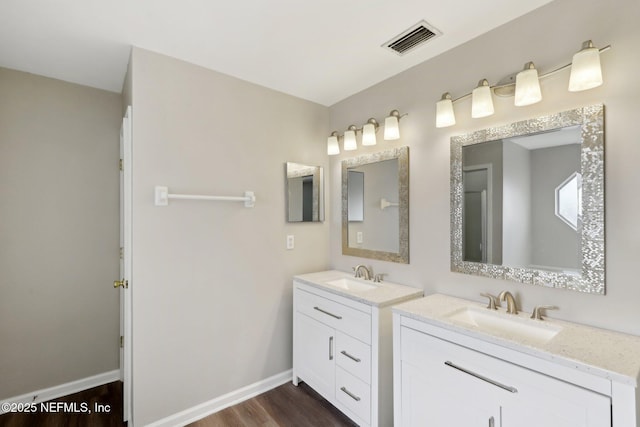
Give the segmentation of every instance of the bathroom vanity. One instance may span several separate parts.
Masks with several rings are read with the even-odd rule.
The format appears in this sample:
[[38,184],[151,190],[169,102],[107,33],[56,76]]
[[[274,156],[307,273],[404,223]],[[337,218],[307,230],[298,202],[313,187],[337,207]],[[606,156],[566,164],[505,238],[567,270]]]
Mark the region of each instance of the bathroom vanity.
[[490,310],[483,304],[437,294],[395,306],[393,310],[394,384],[395,426],[417,426],[432,425],[510,427],[548,426],[569,427],[636,427],[640,421],[638,410],[639,397],[637,388],[640,371],[640,337],[632,336],[561,321],[529,319],[529,313],[508,314],[501,310]]
[[293,277],[293,384],[297,386],[299,381],[305,382],[360,426],[390,426],[393,422],[392,338],[392,318],[391,305],[423,296],[423,290],[387,282],[375,283],[370,280],[362,280],[340,271],[326,271]]

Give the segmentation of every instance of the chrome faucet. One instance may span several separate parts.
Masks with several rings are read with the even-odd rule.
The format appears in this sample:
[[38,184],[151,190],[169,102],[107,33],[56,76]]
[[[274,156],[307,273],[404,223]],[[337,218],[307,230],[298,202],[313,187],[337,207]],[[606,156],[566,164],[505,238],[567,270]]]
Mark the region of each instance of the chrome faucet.
[[507,291],[502,291],[499,295],[499,299],[502,301],[506,301],[507,303],[507,313],[512,314],[518,314],[517,306],[516,303],[515,299],[511,293]]
[[367,266],[361,264],[353,268],[355,272],[355,277],[358,278],[363,278],[366,280],[371,280],[372,272]]

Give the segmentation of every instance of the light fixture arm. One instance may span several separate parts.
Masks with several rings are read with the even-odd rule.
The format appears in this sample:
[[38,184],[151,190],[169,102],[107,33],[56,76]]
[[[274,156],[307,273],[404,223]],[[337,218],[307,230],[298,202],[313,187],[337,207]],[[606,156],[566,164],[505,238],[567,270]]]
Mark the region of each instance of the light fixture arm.
[[402,118],[408,115],[408,113],[400,114],[399,111],[394,109],[389,114],[389,116],[393,116],[397,118],[398,120],[398,121]]

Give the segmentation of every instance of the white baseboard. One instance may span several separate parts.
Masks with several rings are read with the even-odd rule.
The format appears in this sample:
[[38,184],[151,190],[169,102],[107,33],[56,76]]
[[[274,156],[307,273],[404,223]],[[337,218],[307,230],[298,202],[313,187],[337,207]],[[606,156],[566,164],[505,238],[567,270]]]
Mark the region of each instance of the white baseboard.
[[286,371],[231,392],[224,395],[198,405],[157,421],[150,424],[146,427],[181,427],[196,421],[228,407],[249,399],[292,380],[292,369]]
[[0,401],[0,414],[6,412],[1,409],[2,403],[39,403],[65,396],[95,387],[112,382],[120,380],[120,370],[114,370],[108,372],[70,382],[56,386],[27,393]]

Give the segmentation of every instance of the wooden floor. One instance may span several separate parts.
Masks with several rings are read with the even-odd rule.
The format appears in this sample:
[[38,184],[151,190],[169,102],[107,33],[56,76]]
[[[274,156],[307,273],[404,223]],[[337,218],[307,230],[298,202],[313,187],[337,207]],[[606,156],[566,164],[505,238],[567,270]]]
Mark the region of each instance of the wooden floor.
[[297,387],[289,382],[281,386],[236,405],[223,410],[189,425],[189,427],[289,427],[328,427],[357,426],[355,424],[303,382]]
[[[118,381],[56,399],[50,402],[65,402],[69,404],[75,404],[78,413],[69,412],[60,404],[59,412],[45,411],[40,410],[40,404],[37,404],[38,411],[34,413],[9,413],[0,415],[0,427],[7,427],[115,427],[122,427],[127,425],[122,422],[122,383]],[[102,405],[105,410],[108,404],[109,411],[101,413],[95,412],[96,404]],[[83,403],[91,413],[84,413]],[[50,408],[56,409],[57,404]],[[74,409],[68,405],[68,409]]]
[[[308,427],[350,427],[356,425],[308,386],[302,382],[297,388],[289,382],[281,386],[236,405],[211,415],[190,425],[190,427]],[[54,400],[57,402],[76,403],[78,409],[83,402],[92,410],[92,414],[63,412],[11,413],[0,415],[0,427],[122,427],[127,425],[122,422],[122,383],[115,382]],[[108,413],[96,413],[93,409],[96,404],[109,405],[112,410]]]

